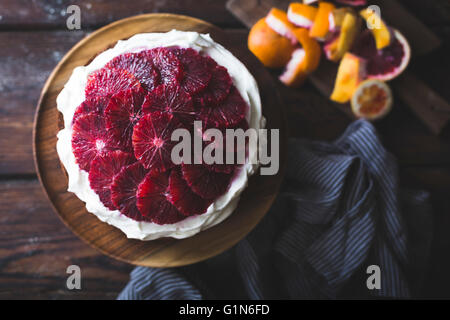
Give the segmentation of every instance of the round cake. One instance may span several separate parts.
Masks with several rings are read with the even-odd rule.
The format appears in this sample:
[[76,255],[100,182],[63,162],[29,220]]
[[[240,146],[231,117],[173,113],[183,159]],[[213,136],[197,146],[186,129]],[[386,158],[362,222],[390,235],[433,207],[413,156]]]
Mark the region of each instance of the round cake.
[[[246,68],[236,57],[206,34],[173,30],[166,33],[152,33],[138,34],[101,53],[88,65],[75,68],[70,78],[57,98],[57,108],[64,116],[64,128],[58,133],[57,152],[68,176],[68,190],[86,203],[86,209],[102,220],[122,230],[131,239],[150,240],[162,237],[185,238],[218,224],[232,214],[249,179],[258,167],[258,151],[254,144],[245,145],[245,163],[206,163],[195,159],[198,155],[194,149],[192,162],[173,163],[171,154],[177,143],[171,136],[178,129],[185,129],[194,136],[199,134],[202,147],[222,148],[221,152],[237,153],[226,149],[226,141],[216,141],[205,135],[207,129],[217,129],[224,134],[227,129],[258,130],[264,127],[260,98],[256,81]],[[201,123],[201,131],[196,125]]]

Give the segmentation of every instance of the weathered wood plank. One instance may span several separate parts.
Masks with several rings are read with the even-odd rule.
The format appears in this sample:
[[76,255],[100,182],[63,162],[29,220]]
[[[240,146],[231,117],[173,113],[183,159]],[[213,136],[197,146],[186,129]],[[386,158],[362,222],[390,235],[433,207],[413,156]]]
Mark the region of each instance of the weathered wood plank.
[[[80,240],[67,229],[53,211],[37,180],[21,181],[0,182],[0,258],[0,298],[12,298],[19,299],[23,298],[44,299],[62,298],[79,299],[114,299],[126,283],[132,267],[109,258],[94,250]],[[78,265],[81,269],[81,290],[68,290],[66,286],[67,275],[66,270],[69,265]]]
[[[31,174],[35,173],[32,157],[31,134],[35,107],[42,87],[48,75],[66,51],[87,34],[82,32],[71,32],[55,31],[53,32],[28,32],[0,33],[0,40],[3,45],[0,48],[0,68],[2,76],[0,82],[0,174],[6,175],[23,174]],[[389,146],[403,164],[441,164],[450,162],[450,146],[445,138],[432,135],[421,123],[406,110],[395,111],[378,125]],[[280,85],[279,89],[290,113],[290,128],[293,135],[317,139],[332,139],[341,133],[349,122],[335,107],[333,103],[321,96],[310,84],[297,90],[287,89]],[[227,31],[233,42],[245,44],[247,31],[243,29]]]
[[242,26],[240,22],[231,15],[225,8],[225,0],[186,0],[182,1],[172,0],[156,1],[158,0],[135,0],[131,1],[115,0],[104,0],[90,1],[74,0],[69,2],[58,0],[32,1],[25,0],[2,0],[0,3],[0,28],[10,28],[22,29],[51,28],[66,29],[66,21],[69,15],[67,9],[69,5],[79,5],[81,13],[81,28],[85,30],[91,28],[95,28],[126,17],[146,13],[159,12],[157,13],[165,12],[188,15],[205,20],[223,27],[237,27]]

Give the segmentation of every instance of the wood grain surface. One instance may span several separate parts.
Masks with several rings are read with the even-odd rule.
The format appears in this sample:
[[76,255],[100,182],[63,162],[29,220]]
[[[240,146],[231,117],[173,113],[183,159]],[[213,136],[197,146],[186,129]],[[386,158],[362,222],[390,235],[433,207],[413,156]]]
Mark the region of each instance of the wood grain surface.
[[[2,0],[0,6],[0,116],[0,299],[114,299],[127,282],[132,266],[108,257],[93,249],[71,233],[54,213],[36,177],[32,156],[32,122],[39,94],[49,74],[66,52],[82,38],[97,28],[120,18],[154,10],[172,12],[184,7],[183,13],[202,18],[224,28],[232,45],[246,51],[247,28],[231,15],[225,8],[226,0],[194,0],[198,6],[185,7],[186,1],[158,0],[138,0],[126,2],[128,7],[124,8],[121,0],[85,1],[69,1],[82,4],[82,31],[68,31],[60,13],[66,6],[59,0],[36,1],[20,0]],[[438,136],[433,135],[406,106],[396,103],[392,113],[375,125],[385,145],[399,160],[400,180],[403,187],[427,189],[432,194],[434,233],[429,271],[426,276],[426,283],[418,296],[424,298],[450,298],[450,233],[450,139],[448,127]],[[331,140],[337,138],[351,121],[310,83],[297,90],[289,90],[276,84],[288,113],[290,136],[311,139]],[[434,52],[415,58],[408,68],[412,73],[439,93],[446,101],[450,101],[450,74],[448,65],[443,65],[450,53],[450,2],[438,0],[399,0],[408,10],[443,40],[442,46]],[[82,271],[82,289],[70,291],[64,286],[67,278],[66,268],[73,264],[79,265]],[[224,293],[223,298],[236,298],[237,296]],[[203,267],[202,262],[194,266]]]
[[[276,196],[282,179],[285,165],[285,144],[287,136],[284,109],[280,107],[281,102],[277,94],[268,94],[274,92],[274,85],[270,76],[264,69],[258,68],[259,64],[255,58],[247,52],[234,47],[224,32],[210,24],[190,17],[170,14],[147,14],[120,20],[101,29],[80,41],[59,63],[50,76],[43,89],[36,113],[34,132],[34,151],[38,175],[57,213],[72,231],[93,247],[117,259],[136,265],[156,267],[167,267],[180,266],[195,263],[219,254],[235,244],[251,231],[268,210]],[[60,115],[56,108],[56,98],[76,66],[85,65],[100,52],[112,46],[119,40],[126,39],[138,33],[149,32],[166,32],[175,28],[184,31],[196,31],[202,33],[210,33],[213,38],[231,51],[246,65],[257,80],[260,89],[264,115],[268,120],[268,128],[280,128],[280,172],[272,177],[256,174],[250,178],[249,185],[243,193],[235,212],[223,222],[192,237],[179,240],[169,238],[147,241],[129,239],[120,230],[101,221],[86,210],[84,203],[73,194],[67,191],[67,180],[56,152],[56,135],[60,129]]]

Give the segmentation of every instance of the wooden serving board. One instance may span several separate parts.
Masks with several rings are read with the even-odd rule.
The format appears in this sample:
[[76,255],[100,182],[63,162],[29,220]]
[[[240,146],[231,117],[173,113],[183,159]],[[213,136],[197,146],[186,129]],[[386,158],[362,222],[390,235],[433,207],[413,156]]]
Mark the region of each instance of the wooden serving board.
[[[446,125],[450,119],[450,105],[431,88],[406,70],[399,78],[392,81],[393,90],[397,95],[424,123],[433,133],[438,134]],[[439,38],[395,0],[374,0],[369,2],[380,7],[382,16],[389,24],[398,29],[406,36],[410,43],[413,57],[429,53],[439,47],[441,43]],[[286,10],[291,2],[296,2],[291,0],[229,0],[227,4],[228,9],[249,28],[257,21],[267,15],[270,8],[275,7]],[[309,78],[311,82],[321,93],[327,97],[331,96],[338,65],[322,59],[320,66]],[[354,117],[349,104],[336,104],[337,107],[350,117]]]
[[[136,265],[159,267],[178,266],[190,264],[215,256],[234,245],[252,230],[269,209],[277,194],[284,173],[287,132],[285,113],[271,77],[243,45],[230,42],[225,33],[216,27],[206,22],[186,16],[167,14],[145,14],[118,21],[100,29],[81,41],[71,49],[55,68],[44,86],[37,108],[34,126],[33,141],[35,164],[40,181],[57,214],[70,229],[82,239],[95,248],[112,257]],[[239,58],[256,78],[260,89],[263,106],[263,113],[266,117],[268,128],[280,128],[280,170],[276,176],[262,176],[257,173],[250,179],[248,188],[244,192],[235,212],[223,222],[190,238],[179,240],[167,238],[150,241],[130,240],[118,229],[100,221],[92,214],[86,211],[84,203],[73,194],[67,191],[67,178],[59,160],[56,150],[56,135],[61,126],[61,116],[56,108],[56,98],[76,66],[85,65],[100,52],[112,46],[119,40],[126,39],[135,34],[146,32],[166,32],[175,29],[186,31],[196,31],[202,33],[210,33],[215,40],[223,45]]]

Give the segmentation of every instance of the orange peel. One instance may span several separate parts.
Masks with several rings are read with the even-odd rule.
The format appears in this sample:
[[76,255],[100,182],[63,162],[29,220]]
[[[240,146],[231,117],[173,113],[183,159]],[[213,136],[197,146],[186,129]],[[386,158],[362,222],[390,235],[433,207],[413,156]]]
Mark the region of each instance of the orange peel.
[[298,42],[293,31],[295,27],[288,19],[286,12],[277,8],[272,8],[269,12],[265,19],[266,23],[270,27],[276,32],[281,35],[289,39],[294,46]]
[[310,28],[314,24],[314,20],[316,16],[317,12],[317,8],[315,7],[300,3],[290,3],[287,13],[287,16],[290,22],[299,27]]
[[268,26],[264,18],[261,18],[251,29],[248,38],[248,49],[262,62],[264,66],[271,68],[282,68],[288,63],[295,48],[289,39],[281,36]]
[[289,86],[294,87],[301,85],[309,74],[315,70],[316,70],[320,62],[321,50],[320,46],[316,40],[310,37],[307,29],[301,28],[294,29],[295,36],[302,47],[294,51],[290,60],[286,66],[286,68],[282,75],[279,77],[280,81]]
[[293,87],[297,87],[301,85],[305,80],[308,74],[304,70],[304,61],[306,53],[304,49],[300,48],[294,51],[292,55],[291,59],[286,66],[285,71],[279,76],[279,80],[288,86]]
[[329,19],[330,13],[336,8],[332,3],[326,2],[320,2],[317,13],[315,18],[314,23],[310,30],[310,36],[323,40],[329,32]]

